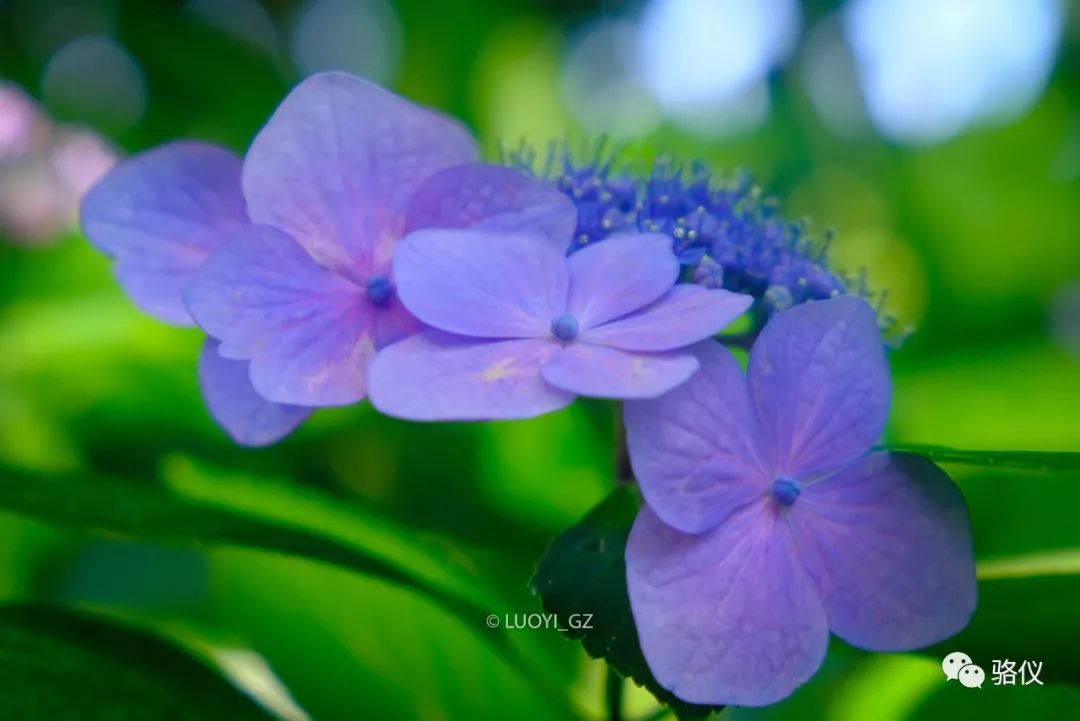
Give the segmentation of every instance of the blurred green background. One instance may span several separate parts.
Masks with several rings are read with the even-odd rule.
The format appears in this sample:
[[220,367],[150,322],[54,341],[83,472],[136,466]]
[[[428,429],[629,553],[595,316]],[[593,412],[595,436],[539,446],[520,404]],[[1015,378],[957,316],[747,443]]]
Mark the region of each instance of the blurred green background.
[[[978,449],[1080,451],[1080,5],[1052,0],[827,1],[651,0],[641,2],[349,0],[0,0],[0,472],[0,596],[8,604],[45,603],[92,610],[167,638],[286,720],[604,718],[604,668],[554,631],[517,631],[504,646],[475,619],[384,572],[276,554],[273,541],[225,522],[229,543],[193,509],[210,507],[310,534],[296,542],[327,562],[312,536],[367,549],[498,615],[539,611],[526,583],[546,544],[612,489],[617,420],[611,404],[585,402],[534,421],[475,425],[411,425],[380,417],[367,406],[321,411],[289,440],[267,450],[240,450],[210,421],[195,384],[199,332],[167,327],[136,311],[72,222],[79,195],[117,158],[178,137],[199,138],[242,151],[289,87],[308,72],[343,67],[466,120],[494,159],[502,143],[583,142],[605,132],[631,162],[646,163],[659,152],[725,170],[748,169],[791,217],[808,217],[817,233],[835,228],[831,262],[888,292],[886,308],[916,332],[892,357],[896,389],[889,441]],[[791,699],[770,709],[724,712],[737,718],[878,719],[1080,718],[1080,544],[1076,469],[949,468],[971,505],[978,559],[987,565],[969,651],[989,674],[981,692],[944,683],[935,656],[878,656],[835,645],[823,670]],[[72,703],[90,715],[32,712],[9,700],[10,718],[143,718],[103,685],[72,686]],[[991,687],[991,658],[1044,661],[1046,686]],[[642,719],[657,710],[650,695],[626,685],[625,717]],[[42,676],[0,673],[0,697],[15,699]],[[5,643],[0,654],[18,669],[21,658]],[[117,709],[95,717],[87,704]]]

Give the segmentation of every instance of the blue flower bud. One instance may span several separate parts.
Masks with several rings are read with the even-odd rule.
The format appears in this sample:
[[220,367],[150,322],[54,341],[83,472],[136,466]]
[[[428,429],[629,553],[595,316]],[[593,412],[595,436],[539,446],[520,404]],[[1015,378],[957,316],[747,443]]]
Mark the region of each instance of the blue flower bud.
[[579,330],[579,324],[577,319],[571,314],[567,313],[563,313],[553,319],[550,326],[552,334],[564,341],[570,341],[577,337]]
[[773,485],[772,492],[774,500],[782,506],[789,507],[794,504],[801,492],[801,484],[796,480],[789,477],[782,477],[775,480]]
[[393,286],[390,280],[384,275],[374,275],[365,281],[365,289],[368,300],[373,304],[381,306],[386,304],[390,299],[393,293]]

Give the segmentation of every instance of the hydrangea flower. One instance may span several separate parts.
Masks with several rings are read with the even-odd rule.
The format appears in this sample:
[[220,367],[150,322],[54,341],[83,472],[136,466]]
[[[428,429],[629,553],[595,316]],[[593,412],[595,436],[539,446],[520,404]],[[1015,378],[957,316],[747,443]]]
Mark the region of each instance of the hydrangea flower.
[[406,232],[423,227],[518,229],[523,227],[568,237],[576,216],[571,202],[553,188],[512,169],[473,163],[477,146],[460,123],[404,100],[375,85],[339,72],[312,76],[292,91],[255,139],[243,161],[223,148],[197,143],[174,143],[137,156],[117,168],[87,196],[82,209],[83,228],[93,243],[116,260],[115,271],[124,288],[141,308],[172,324],[201,326],[211,336],[200,359],[200,383],[214,417],[241,443],[255,446],[275,441],[295,428],[314,407],[349,404],[365,398],[367,365],[377,349],[412,333],[419,324],[397,299],[391,265],[395,244]]
[[863,299],[848,296],[799,306],[779,314],[768,323],[752,349],[747,377],[725,347],[710,341],[697,349],[702,369],[685,384],[659,399],[627,403],[625,413],[630,456],[646,502],[632,529],[626,551],[628,590],[644,656],[659,682],[682,699],[703,704],[765,705],[783,699],[815,672],[824,658],[830,629],[850,644],[874,651],[908,651],[943,639],[964,628],[976,606],[976,584],[967,510],[959,490],[937,466],[918,456],[869,450],[884,428],[890,399],[888,370],[873,310]]
[[716,333],[750,306],[750,297],[689,284],[675,285],[680,269],[668,237],[657,234],[622,235],[566,257],[570,229],[563,236],[469,230],[428,230],[413,233],[400,244],[394,266],[400,296],[406,307],[431,328],[381,350],[371,367],[371,401],[383,413],[415,420],[462,420],[527,418],[564,407],[579,395],[613,398],[652,398],[680,385],[698,369],[698,360],[684,348]]
[[[538,164],[535,153],[523,148],[508,154],[508,162],[554,182],[574,203],[579,213],[571,252],[625,232],[660,232],[668,235],[678,256],[693,282],[754,296],[767,315],[813,300],[821,300],[847,293],[872,297],[864,276],[849,279],[829,267],[826,256],[831,234],[818,241],[807,233],[805,223],[788,221],[779,214],[776,200],[763,194],[746,172],[727,182],[698,162],[684,168],[664,158],[657,162],[650,173],[643,176],[617,164],[615,156],[601,147],[583,156],[566,151],[557,156],[553,151],[544,162]],[[896,321],[878,309],[880,326],[900,340]],[[885,295],[876,294],[879,305]]]
[[[236,234],[251,226],[240,185],[242,161],[228,150],[208,144],[182,141],[155,148],[126,160],[111,171],[84,197],[81,209],[81,227],[94,245],[114,259],[114,271],[121,285],[140,309],[170,324],[184,326],[195,324],[183,303],[182,292],[207,257]],[[200,384],[212,415],[238,443],[254,446],[270,443],[290,432],[310,414],[309,408],[271,403],[257,394],[248,379],[248,363],[225,359],[218,352],[218,343],[211,338],[205,343],[199,362]]]

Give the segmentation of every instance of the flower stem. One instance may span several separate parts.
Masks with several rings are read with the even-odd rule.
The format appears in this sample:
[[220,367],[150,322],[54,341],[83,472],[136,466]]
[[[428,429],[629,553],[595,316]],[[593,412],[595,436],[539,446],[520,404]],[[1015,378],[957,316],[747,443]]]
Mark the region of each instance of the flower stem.
[[608,666],[607,673],[605,695],[609,721],[623,721],[622,706],[622,699],[623,679],[614,669]]

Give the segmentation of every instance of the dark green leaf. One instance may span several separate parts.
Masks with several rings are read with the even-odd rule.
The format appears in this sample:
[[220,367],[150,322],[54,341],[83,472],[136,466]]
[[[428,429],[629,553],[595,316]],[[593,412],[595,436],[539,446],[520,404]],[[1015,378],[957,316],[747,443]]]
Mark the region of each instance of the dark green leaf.
[[[1077,471],[1050,462],[1029,467],[1006,467],[1002,464],[975,465],[963,464],[949,470],[962,489],[970,511],[979,583],[978,606],[969,626],[954,637],[921,652],[936,660],[952,650],[960,649],[979,660],[988,670],[993,659],[1029,660],[1044,663],[1043,680],[1080,683],[1080,662],[1075,650],[1080,643],[1080,619],[1075,610],[1075,600],[1080,592],[1080,554],[1073,507],[1061,500],[1070,498],[1080,477]],[[997,455],[974,452],[971,456]]]
[[4,690],[0,697],[0,718],[13,720],[86,721],[269,721],[270,716],[196,659],[153,636],[96,617],[55,608],[20,606],[0,609],[0,673]]
[[[0,508],[60,526],[182,546],[235,545],[300,556],[382,578],[433,597],[473,620],[493,606],[478,597],[469,584],[433,559],[432,552],[413,540],[405,529],[390,530],[388,522],[369,518],[370,529],[358,528],[364,522],[359,514],[350,519],[352,532],[346,539],[341,529],[322,530],[308,526],[313,508],[302,509],[310,512],[306,517],[298,512],[291,523],[274,514],[273,501],[282,502],[273,484],[265,484],[266,496],[253,507],[229,506],[224,498],[213,504],[196,502],[175,496],[158,485],[126,482],[80,474],[40,474],[3,466],[0,470]],[[271,505],[262,516],[258,504]],[[303,498],[316,507],[310,496]]]
[[[410,585],[433,596],[455,599],[454,605],[468,611],[470,621],[474,620],[476,611],[486,612],[503,602],[499,594],[458,548],[420,537],[414,529],[405,528],[343,499],[336,499],[316,490],[282,480],[265,478],[219,469],[186,457],[173,456],[164,463],[163,475],[170,488],[181,496],[183,501],[196,504],[200,509],[238,514],[270,527],[273,532],[328,539],[347,550],[350,557],[363,556],[408,576],[410,580],[398,585]],[[307,552],[301,543],[290,553],[349,567],[374,576],[370,567],[318,557]]]
[[969,626],[956,636],[919,652],[939,660],[954,650],[961,650],[976,659],[989,673],[992,659],[1011,659],[1019,663],[1024,660],[1042,663],[1041,681],[1080,683],[1080,657],[1076,650],[1080,642],[1080,616],[1076,612],[1076,600],[1080,595],[1080,575],[1039,575],[1028,577],[1014,576],[985,578],[980,566],[979,601],[977,610]]
[[[531,583],[534,592],[540,596],[546,612],[556,614],[569,637],[580,641],[591,657],[603,659],[622,676],[630,678],[653,693],[660,701],[669,705],[680,719],[703,719],[716,709],[682,702],[660,686],[649,670],[642,653],[630,610],[625,578],[624,550],[629,531],[641,503],[634,489],[621,485],[579,522],[554,540],[539,563]],[[589,618],[588,629],[572,627],[568,620],[576,614],[579,619]]]
[[417,538],[415,533],[342,501],[334,501],[317,492],[274,481],[231,474],[201,466],[185,458],[173,458],[164,470],[173,488],[80,474],[41,474],[0,465],[0,508],[62,527],[186,547],[238,546],[305,558],[373,577],[423,595],[460,619],[472,633],[493,646],[526,678],[551,696],[543,674],[534,668],[519,640],[502,629],[488,629],[481,621],[495,609],[506,608],[501,596],[484,583],[479,573],[458,553]]
[[912,444],[888,444],[886,450],[912,453],[924,456],[937,463],[1024,469],[1043,471],[1071,471],[1080,470],[1080,453],[1072,452],[1049,452],[1018,450],[990,451],[959,450],[940,446]]

